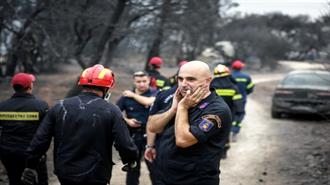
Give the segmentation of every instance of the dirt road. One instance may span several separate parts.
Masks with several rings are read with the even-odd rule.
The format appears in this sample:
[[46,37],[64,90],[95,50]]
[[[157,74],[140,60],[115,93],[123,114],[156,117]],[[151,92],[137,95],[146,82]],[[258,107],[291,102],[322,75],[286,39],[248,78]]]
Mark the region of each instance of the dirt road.
[[330,184],[330,168],[330,148],[329,144],[330,140],[330,123],[324,120],[318,120],[318,118],[308,118],[304,117],[304,120],[298,117],[291,117],[275,120],[270,117],[270,112],[271,94],[276,84],[276,80],[272,82],[264,82],[258,84],[254,94],[250,97],[247,107],[247,115],[237,143],[233,143],[229,154],[229,158],[222,162],[221,167],[222,173],[221,178],[222,184],[229,185],[256,185],[260,184],[275,185],[301,185],[314,184],[312,185]]

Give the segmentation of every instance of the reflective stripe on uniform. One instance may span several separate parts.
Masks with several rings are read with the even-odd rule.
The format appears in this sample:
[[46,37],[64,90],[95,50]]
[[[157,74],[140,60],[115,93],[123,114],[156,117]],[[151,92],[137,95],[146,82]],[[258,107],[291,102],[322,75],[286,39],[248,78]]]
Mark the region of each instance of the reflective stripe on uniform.
[[233,96],[233,100],[237,100],[242,99],[242,95],[241,94],[237,94]]
[[165,85],[165,81],[163,80],[161,80],[157,79],[156,81],[156,85],[159,87],[163,87]]
[[222,96],[234,96],[236,92],[235,90],[231,89],[216,89],[216,91],[217,95]]
[[235,78],[235,81],[238,82],[247,82],[247,79],[245,78]]
[[241,127],[241,122],[233,121],[232,124],[232,126]]
[[254,85],[254,83],[252,82],[250,82],[247,87],[247,89],[251,89]]
[[170,86],[166,86],[161,89],[162,90],[167,90],[171,88]]
[[38,121],[39,119],[39,112],[0,112],[0,120],[4,120],[21,121]]
[[214,77],[223,77],[231,75],[228,73],[223,73],[221,74],[215,74]]

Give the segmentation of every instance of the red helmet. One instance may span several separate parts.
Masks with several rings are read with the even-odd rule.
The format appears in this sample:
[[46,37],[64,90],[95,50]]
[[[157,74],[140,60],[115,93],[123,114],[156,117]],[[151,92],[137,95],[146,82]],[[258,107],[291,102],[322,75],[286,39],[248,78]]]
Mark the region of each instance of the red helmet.
[[230,75],[230,71],[228,67],[224,65],[220,64],[218,64],[214,69],[214,73],[215,77],[224,77]]
[[94,86],[105,87],[110,88],[114,86],[115,82],[114,74],[113,73],[110,69],[106,68],[103,67],[105,66],[98,64],[97,64],[92,67],[90,67],[84,70],[80,77],[80,79],[78,85]]
[[159,57],[152,57],[149,61],[149,65],[152,65],[159,68],[163,63],[163,59]]
[[238,60],[235,60],[232,64],[232,68],[237,70],[241,70],[245,65],[242,61]]

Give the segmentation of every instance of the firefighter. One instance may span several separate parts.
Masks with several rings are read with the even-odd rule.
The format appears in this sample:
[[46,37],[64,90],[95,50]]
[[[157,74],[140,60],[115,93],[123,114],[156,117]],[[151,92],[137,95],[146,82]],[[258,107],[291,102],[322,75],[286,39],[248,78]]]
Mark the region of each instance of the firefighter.
[[[25,165],[25,160],[27,156],[25,152],[29,145],[43,118],[48,110],[48,104],[42,100],[38,99],[32,94],[33,88],[33,83],[35,79],[34,75],[25,73],[18,73],[11,79],[11,84],[15,92],[10,99],[0,103],[0,159],[6,169],[9,179],[9,185],[21,185],[21,178]],[[38,158],[36,171],[38,174],[38,181],[40,185],[47,185],[48,183],[46,160],[45,156]]]
[[165,110],[161,110],[148,121],[148,127],[149,131],[157,133],[162,133],[159,144],[157,154],[157,166],[160,170],[159,177],[163,184],[180,185],[200,184],[219,185],[219,167],[221,154],[230,130],[231,117],[229,108],[222,98],[209,89],[212,78],[211,73],[207,64],[200,61],[191,61],[181,67],[178,76],[178,88],[174,94],[171,104]]
[[[216,93],[223,98],[230,108],[232,113],[233,123],[237,120],[239,114],[243,111],[242,96],[239,91],[238,88],[232,81],[229,68],[221,64],[218,64],[214,69],[214,77],[211,84],[211,87],[215,89]],[[228,137],[228,142],[226,146],[226,149],[224,153],[223,158],[226,158],[228,149],[230,148],[230,142]],[[234,143],[236,138],[233,138]]]
[[160,73],[160,69],[163,64],[163,59],[159,57],[152,57],[149,61],[148,66],[149,64],[149,70],[147,71],[150,77],[150,85],[152,88],[156,88],[159,90],[166,90],[170,88],[170,83],[168,79]]
[[252,93],[254,88],[254,84],[251,79],[251,77],[247,74],[240,71],[245,67],[245,65],[242,61],[238,60],[235,60],[232,64],[231,66],[232,70],[232,76],[235,80],[240,92],[242,96],[243,107],[243,111],[239,114],[237,119],[233,124],[232,130],[233,134],[233,138],[237,138],[236,137],[240,130],[242,121],[244,119],[245,113],[245,106],[247,102],[247,96],[251,93]]
[[139,151],[139,160],[137,161],[137,165],[136,170],[128,172],[126,178],[126,185],[139,185],[140,168],[141,164],[140,160],[143,156],[146,144],[146,126],[149,113],[149,109],[151,105],[154,101],[157,90],[149,87],[150,80],[148,75],[144,71],[139,71],[134,73],[133,77],[134,81],[134,88],[132,91],[128,90],[124,91],[123,94],[117,102],[117,106],[125,113],[124,118],[129,129],[131,137],[132,137]]
[[54,172],[62,185],[77,185],[81,184],[88,185],[106,185],[110,181],[113,162],[112,161],[112,148],[113,142],[119,152],[123,164],[127,164],[122,169],[126,171],[131,170],[136,166],[137,154],[137,149],[129,135],[128,129],[125,125],[122,115],[118,107],[106,101],[109,96],[109,89],[113,87],[115,83],[114,75],[110,69],[106,68],[98,64],[94,66],[86,69],[82,73],[79,81],[82,91],[79,95],[59,101],[54,107],[50,109],[47,115],[42,122],[27,151],[29,156],[26,162],[27,166],[23,173],[22,180],[27,184],[33,184],[35,181],[35,168],[36,160],[48,150],[53,136],[54,138]]

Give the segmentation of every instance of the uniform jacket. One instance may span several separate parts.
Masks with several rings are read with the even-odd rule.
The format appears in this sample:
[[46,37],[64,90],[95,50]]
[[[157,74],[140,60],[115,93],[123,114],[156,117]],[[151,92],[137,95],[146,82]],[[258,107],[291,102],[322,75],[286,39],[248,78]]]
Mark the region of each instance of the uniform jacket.
[[211,88],[215,89],[216,93],[223,98],[228,105],[232,113],[233,117],[234,121],[235,119],[236,114],[237,114],[244,111],[242,96],[239,91],[238,87],[231,81],[231,77],[229,76],[225,76],[227,77],[216,77],[212,80],[211,84]]
[[30,157],[27,163],[29,166],[33,166],[36,158],[46,152],[50,144],[52,137],[54,137],[54,161],[55,173],[61,181],[62,180],[77,183],[85,182],[86,183],[105,183],[110,180],[113,162],[112,161],[112,146],[114,142],[124,164],[125,163],[135,161],[137,157],[137,149],[129,135],[127,127],[126,127],[120,111],[116,106],[108,103],[94,93],[84,92],[77,96],[63,100],[56,104],[49,112],[41,124],[28,150]]
[[254,83],[252,81],[250,76],[246,74],[241,72],[242,71],[233,70],[232,75],[235,80],[241,94],[242,94],[242,98],[245,103],[247,96],[247,95],[253,92],[254,87]]
[[40,124],[41,121],[45,116],[48,110],[48,106],[47,103],[37,98],[31,94],[25,93],[15,93],[11,98],[1,103],[0,104],[0,153],[5,152],[12,153],[19,153],[24,154]]
[[154,70],[149,70],[148,73],[150,77],[151,77],[150,82],[151,87],[156,88],[159,90],[165,90],[170,89],[171,86],[169,81],[165,76],[161,75],[158,71]]

